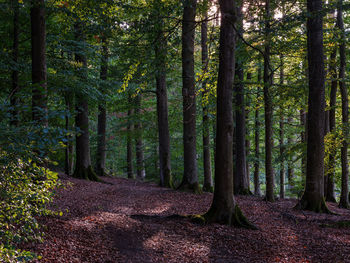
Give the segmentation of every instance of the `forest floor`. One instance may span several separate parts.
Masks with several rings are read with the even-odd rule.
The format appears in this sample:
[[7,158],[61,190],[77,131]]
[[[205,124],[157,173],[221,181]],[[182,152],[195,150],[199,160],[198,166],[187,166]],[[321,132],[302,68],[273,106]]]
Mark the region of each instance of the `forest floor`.
[[237,197],[237,201],[247,217],[258,226],[261,230],[249,230],[214,224],[205,226],[196,224],[187,219],[166,217],[175,214],[204,214],[211,204],[212,194],[199,195],[162,188],[154,184],[119,178],[106,178],[112,185],[74,179],[60,176],[64,184],[70,182],[74,185],[60,189],[54,203],[54,209],[63,212],[63,216],[44,217],[39,220],[46,228],[45,241],[41,244],[27,244],[26,249],[32,250],[42,257],[41,262],[92,262],[96,263],[119,262],[332,262],[350,262],[350,227],[325,227],[321,225],[343,220],[350,220],[350,211],[337,208],[334,203],[328,206],[339,215],[316,214],[309,212],[302,212],[292,209],[296,202],[295,200],[280,200],[274,203],[268,203],[257,197]]

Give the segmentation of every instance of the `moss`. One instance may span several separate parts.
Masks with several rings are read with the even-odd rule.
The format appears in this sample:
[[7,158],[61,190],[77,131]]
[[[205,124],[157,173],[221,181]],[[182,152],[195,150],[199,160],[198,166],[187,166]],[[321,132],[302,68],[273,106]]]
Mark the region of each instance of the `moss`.
[[214,191],[214,187],[209,185],[205,186],[207,185],[203,185],[203,189],[202,187],[203,192],[208,192],[213,193]]
[[88,180],[98,182],[104,182],[103,180],[99,179],[95,172],[93,170],[91,165],[86,168],[77,167],[74,172],[73,175],[73,177],[80,179]]
[[176,189],[184,191],[192,192],[196,194],[202,194],[202,190],[201,190],[198,182],[192,184],[188,183],[183,183]]
[[238,195],[244,195],[248,196],[249,195],[253,195],[251,191],[248,189],[240,189],[237,194]]
[[237,204],[234,209],[234,211],[232,215],[231,225],[233,226],[246,228],[248,229],[257,230],[258,228],[247,219],[243,214],[241,210]]
[[305,199],[301,199],[294,208],[296,209],[312,211],[318,213],[334,214],[333,212],[329,210],[327,206],[324,198],[323,198],[316,204],[312,203]]
[[191,220],[193,222],[201,225],[205,225],[206,224],[206,220],[204,216],[202,215],[192,215],[188,216]]

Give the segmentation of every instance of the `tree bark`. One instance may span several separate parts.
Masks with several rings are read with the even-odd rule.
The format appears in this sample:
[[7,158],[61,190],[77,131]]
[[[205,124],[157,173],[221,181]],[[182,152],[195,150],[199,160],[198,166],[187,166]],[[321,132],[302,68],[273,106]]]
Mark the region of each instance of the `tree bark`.
[[137,120],[135,124],[136,138],[136,153],[137,177],[138,179],[142,180],[146,177],[144,162],[144,157],[143,146],[142,133],[141,114],[141,110],[142,94],[140,93],[136,96],[135,101],[135,113]]
[[349,111],[348,94],[346,85],[345,81],[346,59],[346,52],[345,48],[346,41],[344,25],[343,20],[343,7],[342,9],[343,0],[338,0],[337,17],[337,25],[339,29],[340,33],[339,55],[340,59],[339,76],[339,86],[341,94],[342,106],[342,121],[343,139],[343,144],[341,150],[341,164],[342,170],[341,191],[339,207],[345,208],[349,208],[349,192],[348,183],[349,179],[348,162],[348,137],[349,133],[348,129],[349,121]]
[[73,130],[72,125],[70,119],[71,114],[73,111],[73,101],[74,95],[72,92],[66,91],[65,95],[66,111],[65,122],[66,134],[67,132],[66,138],[67,144],[66,142],[65,155],[65,174],[70,175],[71,175],[73,171],[74,161],[74,156],[73,152],[74,146],[73,141],[73,137],[69,131]]
[[307,0],[307,12],[312,15],[307,18],[307,40],[309,84],[307,135],[307,164],[305,190],[299,204],[300,208],[317,212],[329,212],[324,199],[324,136],[325,114],[325,79],[324,64],[323,41],[323,25],[322,4],[322,0]]
[[[284,140],[284,120],[283,109],[281,106],[280,111],[280,122],[279,120],[280,128],[279,132],[280,138],[279,142],[280,150],[280,157],[281,161],[280,166],[280,198],[285,198],[285,162],[284,153],[285,149]],[[284,83],[284,72],[283,57],[281,54],[280,57],[281,64],[280,71],[280,85],[282,86]]]
[[155,49],[156,77],[157,106],[158,127],[159,145],[159,158],[160,184],[161,186],[173,188],[173,184],[171,172],[171,162],[170,139],[168,119],[168,100],[166,82],[166,65],[167,47],[167,43],[161,27],[158,33],[158,40],[155,45]]
[[[293,181],[294,175],[293,160],[293,156],[288,156],[287,165],[287,171],[288,185],[288,189],[291,190],[292,190],[294,185]],[[293,143],[293,139],[292,134],[289,134],[287,138],[288,146],[289,148]],[[292,124],[292,117],[288,117],[288,124]]]
[[[202,84],[203,88],[203,92],[202,97],[204,98],[203,103],[203,158],[204,176],[203,191],[213,192],[213,184],[211,166],[210,140],[210,129],[208,109],[208,91],[206,78],[204,76],[204,80]],[[202,67],[203,75],[207,74],[208,70],[208,48],[207,41],[208,41],[207,37],[208,31],[207,10],[206,8],[203,21],[201,24],[201,37],[202,59]]]
[[44,0],[31,0],[31,7],[30,11],[31,21],[31,42],[32,50],[31,48],[32,66],[32,86],[33,84],[32,93],[32,117],[33,121],[43,124],[46,126],[48,125],[47,112],[47,77],[46,70],[47,72],[46,59],[46,38],[45,15],[45,4]]
[[264,95],[265,117],[265,163],[266,185],[266,200],[270,202],[274,202],[274,173],[272,163],[272,156],[273,142],[272,138],[273,134],[272,127],[272,100],[270,90],[272,83],[273,74],[270,70],[270,43],[271,39],[270,32],[270,21],[271,17],[270,10],[270,0],[265,0],[265,13],[266,17],[265,24],[265,39],[264,62]]
[[213,200],[209,211],[204,215],[204,219],[208,222],[212,222],[224,224],[242,226],[250,228],[255,228],[244,216],[238,206],[233,195],[233,161],[232,154],[233,132],[232,91],[232,87],[234,78],[235,58],[235,34],[234,25],[236,18],[236,9],[234,0],[220,0],[221,16],[220,37],[219,60],[219,69],[217,89],[217,131],[216,148],[217,154],[215,160],[215,187]]
[[[259,109],[256,105],[255,114],[255,152],[254,173],[254,195],[259,196],[261,195],[260,184],[259,176],[260,170],[260,142],[260,122],[259,113]],[[257,98],[257,102],[260,96],[260,92],[261,76],[261,68],[259,64],[258,73],[258,77]]]
[[[77,91],[75,95],[76,109],[75,123],[79,131],[76,135],[76,161],[75,170],[73,176],[77,178],[86,179],[94,181],[99,181],[99,180],[93,169],[91,165],[90,149],[89,128],[88,105],[88,101],[86,97],[82,91]],[[87,61],[85,56],[82,51],[75,54],[75,59],[77,63],[77,74],[81,80],[87,78]],[[75,23],[74,27],[75,31],[75,41],[84,41],[83,25],[80,21]]]
[[[99,102],[98,109],[98,123],[97,132],[98,134],[96,158],[96,172],[98,176],[105,176],[106,174],[105,166],[106,160],[106,130],[107,122],[106,120],[107,114],[105,97],[101,99],[103,100]],[[107,81],[108,67],[108,45],[106,37],[103,35],[101,38],[102,42],[101,51],[101,60],[100,77],[102,84],[100,88],[100,93],[104,94],[103,82]]]
[[[134,129],[134,126],[131,119],[134,113],[134,109],[132,108],[131,108],[128,110],[127,117],[128,115],[127,134],[127,175],[129,179],[135,179],[134,173],[133,160],[133,148],[132,137],[132,133]],[[133,99],[131,98],[131,94],[128,94],[128,99],[129,107],[132,107],[134,106]]]
[[18,126],[19,124],[18,98],[17,94],[19,90],[19,73],[17,67],[18,67],[19,45],[19,4],[18,0],[13,0],[13,30],[12,34],[13,40],[12,58],[14,66],[14,68],[12,71],[12,88],[10,97],[11,115],[10,120],[10,124],[13,126]]
[[189,190],[195,192],[200,192],[198,180],[196,153],[196,97],[195,86],[194,63],[194,40],[196,23],[195,22],[197,0],[184,0],[183,5],[182,40],[182,73],[183,85],[182,89],[183,101],[183,133],[184,155],[184,172],[182,181],[179,188]]

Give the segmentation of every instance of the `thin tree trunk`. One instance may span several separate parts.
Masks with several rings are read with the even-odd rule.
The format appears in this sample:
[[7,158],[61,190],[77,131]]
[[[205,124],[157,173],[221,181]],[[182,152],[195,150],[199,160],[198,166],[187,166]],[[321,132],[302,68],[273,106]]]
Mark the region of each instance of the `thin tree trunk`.
[[[332,77],[331,86],[330,99],[329,122],[329,130],[331,133],[335,131],[336,125],[336,99],[337,87],[338,83],[337,83],[336,60],[337,48],[334,48],[331,54],[330,59],[330,73]],[[329,152],[327,172],[325,176],[325,197],[326,201],[332,202],[336,202],[335,195],[335,186],[334,182],[335,176],[336,149],[332,148],[330,154]]]
[[48,125],[47,112],[47,77],[46,70],[47,72],[46,63],[46,39],[45,16],[45,4],[44,0],[31,0],[31,7],[30,11],[31,21],[31,42],[32,48],[31,52],[32,62],[32,82],[33,86],[32,91],[32,117],[33,121],[42,123],[46,126]]
[[[250,149],[251,143],[249,139],[249,128],[248,130],[249,124],[249,119],[250,109],[249,111],[250,101],[248,95],[246,95],[246,103],[247,107],[245,111],[245,121],[246,125],[245,134],[245,139],[246,157],[246,173],[248,185],[248,188],[249,194],[252,194],[250,188],[250,164],[248,158],[250,154]],[[252,74],[249,72],[248,71],[246,78],[248,82],[250,82],[252,78]]]
[[184,172],[182,181],[179,187],[181,189],[187,189],[196,192],[200,192],[198,181],[196,151],[196,95],[195,86],[194,63],[194,40],[196,23],[195,22],[197,0],[185,0],[183,3],[182,39],[182,72],[183,86],[182,90],[183,100],[183,133],[184,155]]
[[[280,122],[279,120],[280,128],[279,132],[280,138],[280,142],[279,140],[280,148],[280,157],[281,161],[280,166],[280,198],[285,198],[285,162],[284,153],[285,149],[284,140],[284,121],[283,110],[281,106],[280,111]],[[284,83],[284,72],[283,57],[281,54],[280,59],[281,63],[280,72],[280,85],[282,86]]]
[[270,89],[272,85],[272,80],[273,74],[270,70],[270,42],[271,38],[270,33],[270,21],[271,17],[270,10],[270,0],[265,0],[265,12],[266,16],[265,25],[265,38],[264,63],[264,95],[265,117],[265,163],[266,185],[266,200],[270,202],[274,202],[274,173],[272,163],[273,136],[272,125],[272,100],[271,96]]
[[[209,97],[207,86],[207,82],[204,78],[203,85],[203,95],[202,93],[203,101],[203,156],[204,176],[203,191],[207,191],[212,192],[213,190],[213,184],[211,166],[210,141],[210,129],[208,109],[208,95]],[[201,37],[202,59],[202,68],[203,74],[206,74],[208,70],[208,55],[207,34],[208,32],[207,11],[206,9],[203,22],[201,24]]]
[[[302,108],[300,111],[300,123],[302,128],[301,135],[301,142],[304,146],[306,144],[307,140],[306,136],[307,128],[307,123],[306,118],[307,114]],[[306,151],[302,151],[301,168],[302,173],[302,177],[306,177],[306,157]]]
[[[89,128],[88,105],[88,101],[85,95],[80,91],[76,91],[76,112],[75,123],[79,131],[76,135],[76,161],[75,170],[73,174],[74,177],[84,179],[88,179],[93,181],[97,181],[99,180],[94,171],[91,165],[90,148]],[[75,59],[77,63],[77,69],[80,80],[87,78],[87,61],[85,56],[82,51],[75,54]],[[83,24],[80,22],[76,22],[74,26],[75,32],[75,41],[84,41]]]
[[142,95],[143,94],[139,93],[136,98],[135,101],[135,113],[137,120],[135,124],[136,138],[136,152],[137,178],[141,180],[142,180],[146,177],[144,162],[144,158],[143,145],[142,134],[141,113],[141,109]]
[[[292,156],[288,156],[287,167],[287,171],[288,185],[288,189],[291,190],[292,190],[294,185],[293,181],[294,175],[293,160],[293,156],[291,155]],[[290,148],[293,143],[293,139],[292,134],[288,134],[287,140],[288,144],[288,148],[289,146]],[[288,117],[288,124],[290,125],[292,122],[292,117]]]
[[[260,148],[260,126],[259,109],[260,108],[256,107],[255,112],[255,152],[254,173],[254,193],[257,197],[261,195],[260,184],[259,176],[260,170],[260,152],[259,154]],[[258,78],[257,97],[257,101],[260,96],[260,92],[261,76],[261,68],[259,64],[258,73]]]
[[13,42],[12,57],[13,63],[15,68],[12,71],[12,88],[10,98],[11,111],[11,115],[10,124],[13,126],[18,126],[19,124],[18,98],[17,94],[19,90],[19,73],[17,67],[18,67],[19,45],[19,4],[18,0],[13,0],[13,34],[12,32]]
[[[96,159],[96,172],[98,176],[105,176],[106,174],[105,166],[106,160],[106,129],[107,123],[106,119],[107,115],[105,98],[102,98],[98,106],[98,136],[97,146]],[[103,82],[107,80],[108,68],[108,45],[106,37],[102,35],[101,58],[100,80]],[[101,93],[104,94],[103,87],[103,83],[100,89]]]
[[219,71],[217,89],[217,133],[216,148],[217,154],[215,160],[215,187],[213,200],[209,211],[204,215],[204,219],[208,222],[214,222],[224,224],[242,226],[252,228],[253,227],[244,216],[237,204],[233,195],[233,161],[232,154],[233,132],[232,87],[234,78],[235,56],[235,30],[232,22],[236,20],[236,9],[234,0],[220,0],[221,16],[220,38],[219,59]]
[[65,95],[66,110],[67,112],[65,118],[65,126],[67,134],[66,136],[67,144],[66,142],[65,155],[65,172],[67,175],[71,175],[73,171],[74,157],[73,150],[74,146],[73,141],[73,137],[69,131],[73,131],[72,125],[70,119],[71,114],[73,110],[73,102],[74,94],[72,94],[72,92],[67,91]]
[[161,186],[173,188],[173,184],[171,172],[171,162],[170,139],[168,119],[168,100],[166,82],[166,66],[167,44],[166,40],[164,37],[162,29],[160,29],[158,39],[155,46],[155,54],[156,60],[155,62],[157,66],[156,77],[157,106],[158,127],[159,145],[159,158],[160,184]]
[[345,45],[346,44],[345,31],[343,21],[343,7],[342,9],[343,0],[338,0],[337,17],[337,25],[340,31],[340,38],[339,53],[340,57],[339,78],[339,86],[341,94],[342,104],[342,121],[343,139],[344,137],[343,144],[341,150],[341,157],[342,177],[340,201],[339,206],[343,208],[349,208],[349,192],[348,183],[349,179],[348,162],[348,138],[349,130],[348,132],[349,118],[349,111],[348,94],[346,85],[345,80],[346,60]]
[[300,208],[317,212],[327,212],[329,211],[325,203],[324,196],[324,135],[325,113],[325,79],[324,64],[323,41],[323,23],[322,4],[322,0],[307,0],[307,12],[313,15],[307,18],[307,43],[309,75],[309,87],[307,133],[307,164],[305,190],[299,204]]
[[[128,110],[127,117],[128,115],[127,134],[127,174],[128,178],[133,179],[135,178],[134,174],[133,159],[133,146],[132,133],[134,129],[134,126],[131,119],[134,113],[134,110],[131,108]],[[131,107],[135,106],[132,104],[134,104],[130,94],[128,94],[128,99],[129,107]]]

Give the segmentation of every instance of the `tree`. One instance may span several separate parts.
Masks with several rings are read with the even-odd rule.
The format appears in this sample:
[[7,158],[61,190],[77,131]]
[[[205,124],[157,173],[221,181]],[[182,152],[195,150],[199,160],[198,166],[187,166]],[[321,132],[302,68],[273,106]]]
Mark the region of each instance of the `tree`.
[[46,59],[46,38],[45,15],[45,0],[32,0],[31,3],[30,15],[31,19],[31,40],[32,50],[31,54],[32,60],[32,83],[33,87],[32,92],[32,117],[33,121],[37,122],[41,122],[45,125],[49,124],[48,123],[47,116],[47,82],[46,84],[47,77],[46,70],[47,72]]
[[142,134],[141,113],[142,94],[140,93],[136,95],[135,102],[135,114],[137,118],[137,122],[135,124],[136,138],[135,143],[136,141],[136,162],[137,178],[143,180],[146,176],[144,164],[144,158],[143,145]]
[[200,192],[198,180],[196,144],[196,97],[195,86],[194,63],[194,40],[196,23],[195,21],[197,0],[185,0],[183,3],[182,37],[182,75],[183,85],[182,89],[183,101],[183,133],[184,155],[184,172],[182,181],[179,187],[181,189],[187,189],[196,192]]
[[232,90],[234,78],[235,60],[235,33],[234,24],[237,18],[235,0],[220,0],[221,19],[220,34],[219,61],[219,68],[217,88],[217,124],[216,147],[215,168],[215,184],[213,201],[209,210],[204,216],[206,222],[213,222],[250,228],[255,228],[245,217],[238,206],[233,195],[233,162],[232,153],[233,133]]
[[[259,110],[258,106],[256,106],[255,113],[255,134],[254,132],[255,138],[255,151],[254,172],[254,194],[258,196],[262,195],[261,194],[259,177],[260,169],[260,125]],[[259,64],[258,71],[258,84],[259,86],[261,83],[261,68]],[[257,89],[257,102],[259,98],[260,97],[259,92],[260,94],[260,87],[258,86]]]
[[323,183],[324,171],[324,152],[325,98],[325,79],[324,64],[323,41],[323,29],[322,0],[307,0],[307,12],[310,14],[307,19],[307,42],[308,64],[309,87],[307,133],[307,150],[306,179],[305,190],[299,204],[301,209],[309,210],[317,212],[329,212],[324,199],[324,187]]
[[159,150],[159,161],[160,185],[163,186],[172,188],[173,184],[171,172],[171,162],[170,139],[169,129],[168,114],[168,99],[166,81],[166,74],[167,41],[164,35],[163,21],[160,17],[159,11],[161,3],[161,1],[156,1],[157,5],[154,7],[157,15],[156,18],[158,30],[157,29],[156,36],[157,40],[155,43],[155,63],[156,67],[155,74],[156,83],[157,107],[158,132]]
[[[133,108],[129,108],[127,114],[128,118],[127,131],[127,174],[128,178],[133,179],[135,178],[134,174],[133,159],[133,146],[132,133],[134,129],[134,126],[131,119],[134,113],[134,109]],[[129,91],[128,98],[128,102],[130,107],[133,107],[133,100],[132,96]]]
[[341,94],[342,104],[342,126],[343,134],[344,138],[343,143],[341,150],[341,160],[342,174],[341,193],[339,206],[343,208],[350,208],[349,199],[349,189],[348,183],[349,179],[348,162],[348,139],[349,131],[348,133],[349,117],[349,109],[348,94],[345,81],[346,59],[346,53],[345,47],[346,41],[344,25],[343,20],[343,0],[338,0],[337,17],[337,25],[339,29],[340,33],[339,56],[340,56],[339,79],[339,86]]
[[264,96],[265,118],[265,162],[266,184],[266,200],[272,202],[274,201],[274,172],[272,164],[272,156],[273,142],[272,138],[273,134],[272,127],[272,99],[270,90],[272,85],[273,79],[273,73],[270,69],[271,65],[270,60],[270,52],[271,32],[270,34],[271,27],[270,23],[271,17],[270,0],[265,0],[265,13],[266,17],[265,24],[265,36],[264,59],[264,72],[263,76],[264,86]]
[[[106,127],[107,123],[106,120],[107,116],[106,103],[105,98],[102,99],[98,106],[98,139],[96,157],[96,172],[98,176],[104,176],[106,173],[105,169],[106,155]],[[107,79],[108,69],[108,45],[106,36],[102,34],[101,39],[102,43],[101,48],[101,59],[100,78],[102,82],[102,86],[100,90],[103,95],[105,94],[103,87],[104,81],[108,80]]]
[[[91,164],[90,149],[89,126],[89,111],[88,100],[86,96],[82,90],[76,92],[75,97],[76,107],[76,111],[75,122],[76,126],[79,130],[76,136],[76,159],[75,170],[73,176],[77,178],[86,179],[93,181],[97,181],[99,180],[92,168]],[[85,55],[84,50],[77,50],[75,54],[75,59],[77,63],[77,73],[80,79],[84,81],[87,77],[87,73],[86,71],[87,65],[87,60]],[[81,21],[77,21],[74,26],[74,30],[75,36],[76,41],[83,42],[84,38],[83,25]]]
[[[203,101],[203,158],[204,176],[203,191],[207,191],[212,192],[213,190],[213,186],[211,166],[210,141],[210,132],[209,115],[207,101]],[[204,12],[203,20],[201,24],[201,37],[202,59],[202,65],[203,77],[208,71],[208,43],[207,45],[208,39],[208,17],[207,12],[208,6],[204,6]],[[202,84],[203,88],[203,95],[202,93],[203,98],[207,99],[208,95],[208,91],[207,82],[206,78],[204,76],[204,80]]]

